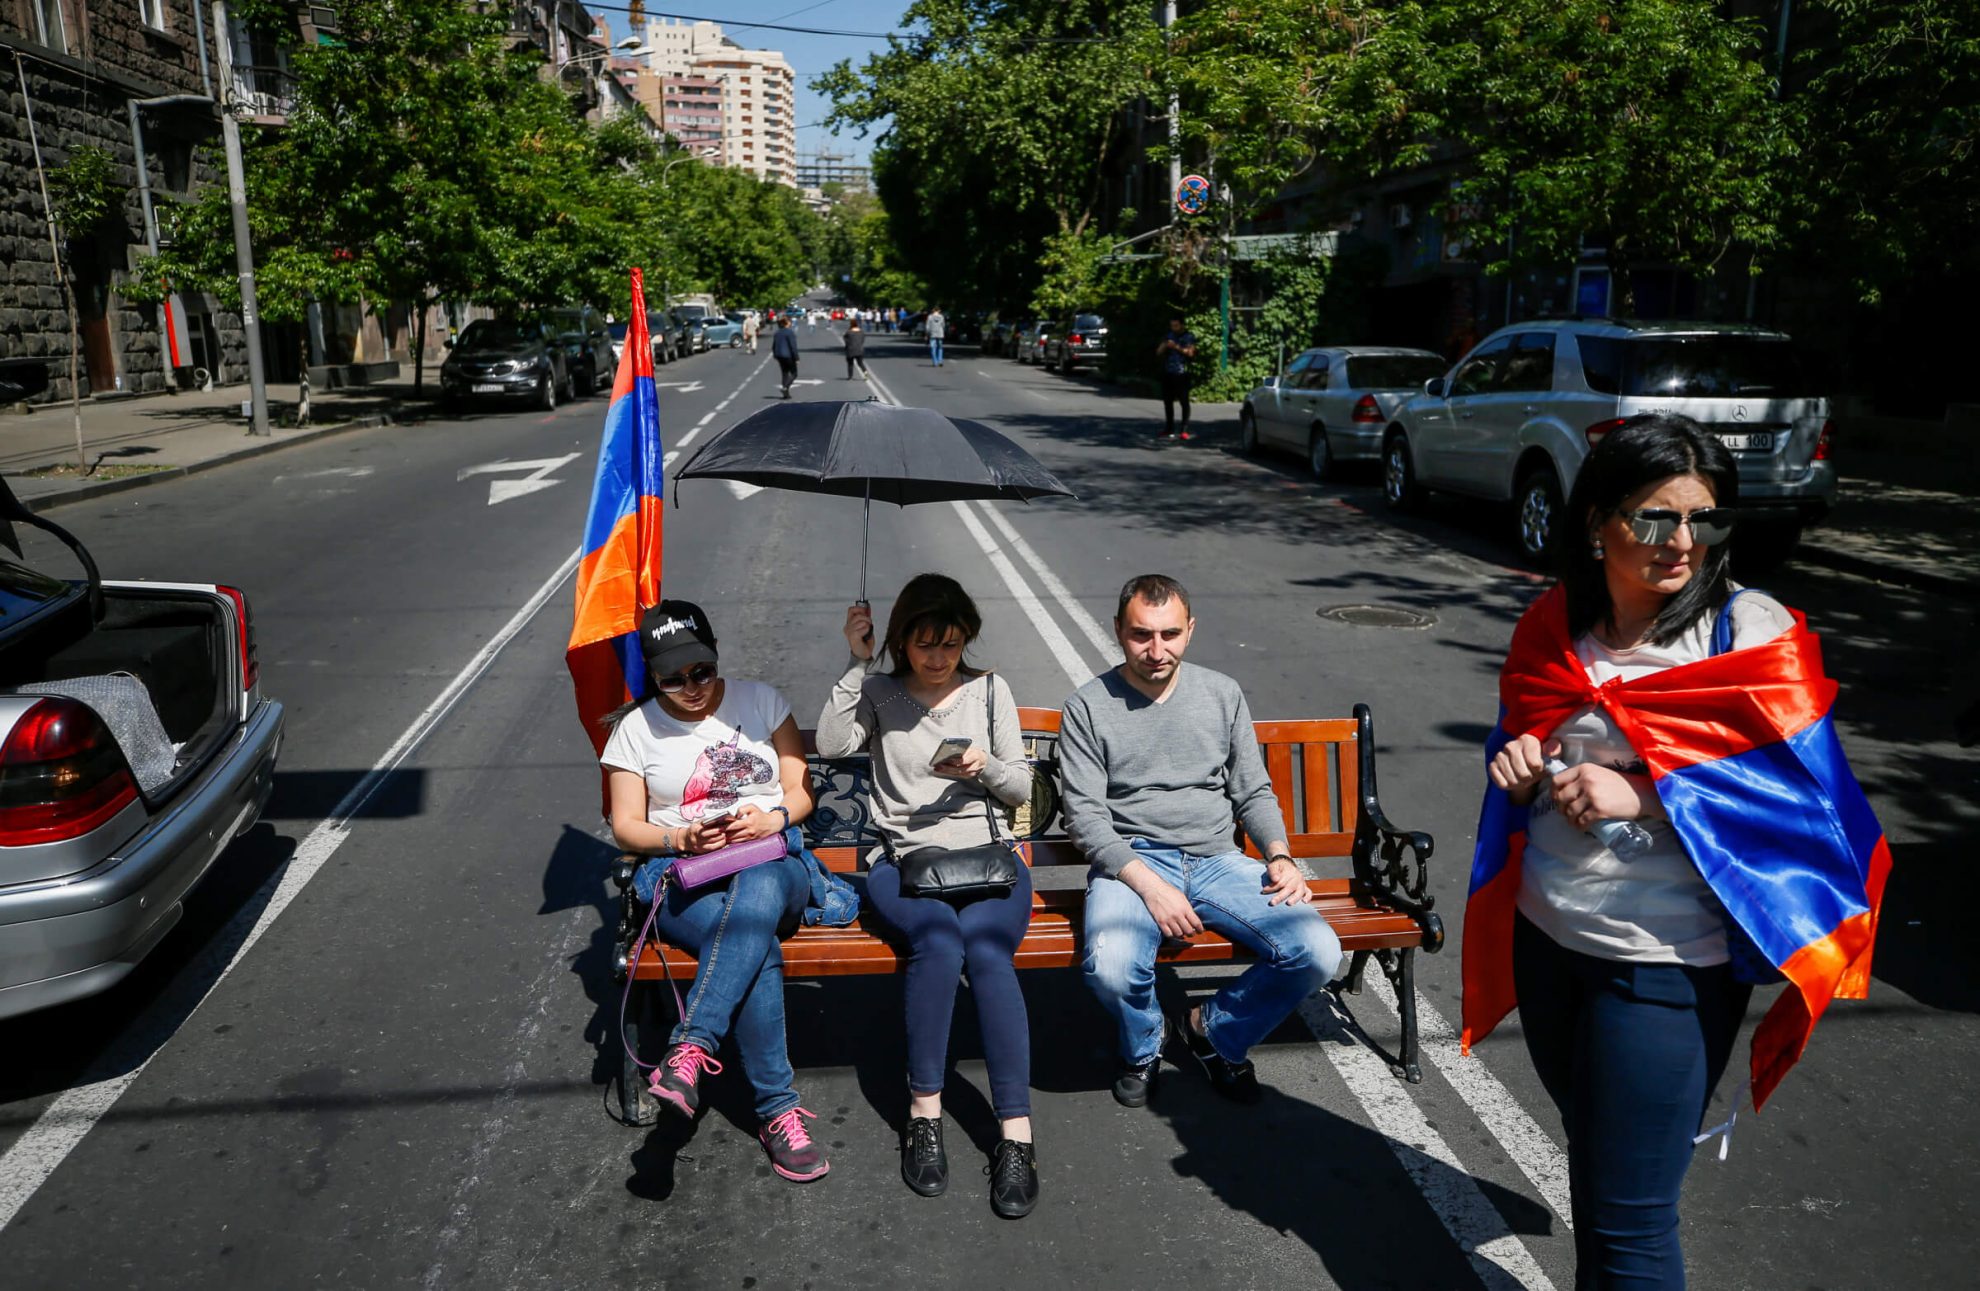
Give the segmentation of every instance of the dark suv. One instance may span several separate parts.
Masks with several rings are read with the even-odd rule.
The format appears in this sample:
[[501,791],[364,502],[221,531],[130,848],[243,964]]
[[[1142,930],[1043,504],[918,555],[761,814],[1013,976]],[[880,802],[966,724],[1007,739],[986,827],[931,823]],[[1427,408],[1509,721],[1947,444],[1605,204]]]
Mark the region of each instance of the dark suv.
[[568,391],[570,370],[565,346],[553,336],[549,323],[541,318],[511,320],[482,319],[472,322],[447,345],[451,352],[440,368],[442,395],[449,404],[480,397],[527,399],[546,410],[555,409],[560,393]]
[[549,310],[548,321],[559,342],[564,346],[571,385],[578,395],[594,394],[602,382],[609,387],[615,375],[615,359],[609,327],[602,313],[588,305]]
[[1831,457],[1829,409],[1819,372],[1786,334],[1750,325],[1576,318],[1520,322],[1490,334],[1452,369],[1399,409],[1382,436],[1385,498],[1392,507],[1412,506],[1430,489],[1514,502],[1520,548],[1533,561],[1543,560],[1563,502],[1590,447],[1629,416],[1656,411],[1681,413],[1718,435],[1738,461],[1740,522],[1735,550],[1750,569],[1776,563],[1790,554],[1804,526],[1823,518],[1836,495],[1837,477]]
[[1104,317],[1094,313],[1077,313],[1059,321],[1046,341],[1044,349],[1044,367],[1070,375],[1080,365],[1089,364],[1105,357],[1106,351],[1107,326]]

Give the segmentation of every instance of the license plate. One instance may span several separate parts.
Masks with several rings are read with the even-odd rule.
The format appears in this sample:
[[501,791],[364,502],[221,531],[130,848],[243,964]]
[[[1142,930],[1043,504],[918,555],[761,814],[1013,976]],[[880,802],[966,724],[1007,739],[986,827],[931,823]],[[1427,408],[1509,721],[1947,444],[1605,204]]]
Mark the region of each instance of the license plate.
[[1719,436],[1726,447],[1734,451],[1771,451],[1773,447],[1773,434],[1770,432],[1727,433]]
[[498,383],[478,383],[472,386],[472,392],[478,394],[491,394],[502,393],[505,387]]

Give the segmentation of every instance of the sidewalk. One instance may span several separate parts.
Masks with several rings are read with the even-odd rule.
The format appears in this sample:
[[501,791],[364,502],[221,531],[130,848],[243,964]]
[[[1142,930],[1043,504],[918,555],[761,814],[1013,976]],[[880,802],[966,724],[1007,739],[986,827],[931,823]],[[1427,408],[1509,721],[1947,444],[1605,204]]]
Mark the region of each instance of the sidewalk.
[[85,456],[93,469],[86,472],[78,467],[73,413],[68,403],[40,406],[27,413],[0,411],[0,470],[18,498],[34,510],[184,475],[350,429],[424,418],[437,390],[437,372],[428,374],[425,399],[415,399],[411,379],[313,394],[309,427],[284,427],[296,414],[300,388],[293,383],[268,386],[271,435],[252,437],[240,406],[250,397],[248,385],[216,387],[213,391],[83,402],[81,410]]

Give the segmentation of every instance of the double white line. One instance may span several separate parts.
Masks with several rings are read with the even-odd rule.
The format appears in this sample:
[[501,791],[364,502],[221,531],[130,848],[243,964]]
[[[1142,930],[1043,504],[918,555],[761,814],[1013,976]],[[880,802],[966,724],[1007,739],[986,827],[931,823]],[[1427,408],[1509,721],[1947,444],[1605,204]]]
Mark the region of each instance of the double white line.
[[[1302,1014],[1332,1065],[1487,1287],[1522,1287],[1552,1291],[1552,1282],[1442,1136],[1430,1124],[1416,1098],[1392,1074],[1385,1060],[1362,1044],[1339,1044],[1340,1028],[1318,995],[1303,1005]],[[979,503],[983,519],[965,502],[951,502],[968,531],[1037,630],[1073,685],[1078,686],[1123,659],[1117,641],[1088,610],[1072,597],[1064,584],[1000,512],[987,503]],[[1479,1059],[1459,1057],[1456,1033],[1432,1006],[1418,998],[1419,1023],[1425,1059],[1442,1072],[1566,1226],[1571,1226],[1566,1156]],[[1092,665],[1058,624],[1011,557],[1024,564],[1101,663]],[[876,375],[872,382],[884,400],[899,407],[900,401]],[[1378,998],[1393,1018],[1394,1006],[1378,990],[1363,998]]]

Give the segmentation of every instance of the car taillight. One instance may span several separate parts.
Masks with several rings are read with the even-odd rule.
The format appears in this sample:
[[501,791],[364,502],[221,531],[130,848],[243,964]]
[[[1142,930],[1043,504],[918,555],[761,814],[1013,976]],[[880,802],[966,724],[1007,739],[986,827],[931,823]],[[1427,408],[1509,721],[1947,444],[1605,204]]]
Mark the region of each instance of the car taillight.
[[1071,345],[1078,346],[1083,344],[1083,339],[1081,334],[1075,332],[1069,336],[1068,340]]
[[1364,394],[1353,407],[1350,419],[1355,423],[1381,423],[1385,419],[1375,398],[1369,394]]
[[137,787],[120,748],[97,714],[81,702],[63,697],[45,697],[34,704],[15,724],[0,751],[0,846],[19,846],[57,842],[80,837],[105,824],[137,798]]
[[1607,434],[1624,426],[1628,419],[1614,418],[1592,424],[1585,429],[1584,434],[1587,442],[1591,449],[1599,444]]
[[237,618],[237,638],[239,642],[239,658],[243,691],[252,690],[258,682],[258,653],[250,609],[244,592],[235,588],[223,586],[217,590],[232,603]]
[[1832,450],[1833,421],[1825,420],[1821,430],[1811,460],[1820,461],[1830,461]]

